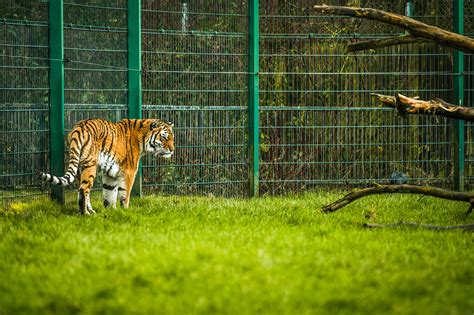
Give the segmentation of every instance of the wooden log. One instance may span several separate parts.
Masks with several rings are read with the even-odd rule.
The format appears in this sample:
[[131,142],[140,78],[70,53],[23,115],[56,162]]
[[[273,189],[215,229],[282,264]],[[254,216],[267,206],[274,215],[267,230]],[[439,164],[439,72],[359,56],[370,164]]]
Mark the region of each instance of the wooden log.
[[467,214],[471,213],[474,202],[474,193],[452,191],[445,189],[428,186],[421,186],[404,184],[400,185],[385,185],[375,184],[371,187],[362,189],[348,194],[342,198],[337,200],[330,204],[322,207],[321,211],[327,213],[336,211],[354,201],[363,197],[379,194],[393,193],[416,194],[426,195],[450,200],[467,202],[471,204]]
[[465,121],[474,122],[474,108],[458,106],[448,103],[444,100],[438,99],[428,101],[420,100],[417,98],[411,98],[398,93],[394,96],[390,96],[373,93],[372,95],[377,97],[383,103],[388,106],[396,109],[401,114],[419,114],[434,115],[454,119],[460,119]]
[[416,37],[411,35],[403,35],[375,40],[362,41],[351,43],[347,45],[346,50],[348,52],[352,52],[361,51],[379,48],[384,47],[400,45],[416,43],[432,42],[430,40],[423,38]]
[[397,26],[409,32],[412,36],[431,40],[438,43],[438,44],[456,49],[469,53],[474,53],[474,39],[430,25],[424,23],[406,16],[380,10],[369,8],[363,8],[339,6],[317,5],[313,8],[319,12],[327,14],[350,16],[353,17],[374,20]]

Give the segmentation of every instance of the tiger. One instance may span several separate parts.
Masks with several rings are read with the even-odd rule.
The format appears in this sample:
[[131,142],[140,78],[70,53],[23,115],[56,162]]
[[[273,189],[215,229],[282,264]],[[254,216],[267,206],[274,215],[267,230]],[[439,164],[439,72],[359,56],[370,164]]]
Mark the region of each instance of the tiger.
[[87,119],[77,123],[68,135],[69,155],[68,169],[64,175],[60,177],[43,172],[38,173],[40,179],[55,185],[67,186],[73,183],[77,176],[78,182],[78,195],[77,199],[79,214],[86,215],[95,214],[90,201],[90,192],[98,170],[102,172],[103,203],[106,208],[111,207],[116,208],[116,199],[119,195],[120,205],[125,208],[129,208],[130,195],[141,156],[148,152],[157,156],[168,159],[172,157],[175,149],[174,142],[173,124],[157,119],[124,119],[116,123],[101,119]]

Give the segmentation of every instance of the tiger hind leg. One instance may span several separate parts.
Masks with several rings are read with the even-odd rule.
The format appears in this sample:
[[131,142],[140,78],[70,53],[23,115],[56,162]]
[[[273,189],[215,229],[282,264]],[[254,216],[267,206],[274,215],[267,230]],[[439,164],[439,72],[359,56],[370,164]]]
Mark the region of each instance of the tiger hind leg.
[[109,207],[116,208],[116,203],[118,192],[117,180],[115,178],[111,177],[106,174],[103,174],[103,203],[105,208]]
[[79,189],[78,196],[78,200],[79,214],[83,214],[88,215],[97,213],[93,210],[90,200],[90,193],[88,194],[87,195],[83,189]]
[[84,167],[81,173],[81,180],[79,185],[78,200],[79,214],[89,215],[95,213],[90,202],[90,193],[96,173],[97,168],[95,164]]

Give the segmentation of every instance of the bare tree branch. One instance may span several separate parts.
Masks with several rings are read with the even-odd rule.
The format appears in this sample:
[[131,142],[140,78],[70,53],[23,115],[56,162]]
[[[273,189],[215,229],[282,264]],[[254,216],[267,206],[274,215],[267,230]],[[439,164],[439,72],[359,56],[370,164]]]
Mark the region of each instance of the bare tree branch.
[[454,119],[459,119],[467,121],[474,122],[474,108],[458,106],[445,102],[444,100],[438,99],[426,101],[408,97],[401,94],[396,94],[396,96],[390,96],[373,93],[372,95],[377,97],[383,103],[388,106],[396,109],[401,114],[421,114],[434,115]]
[[[326,213],[336,211],[354,201],[363,197],[379,194],[392,193],[418,194],[431,196],[451,200],[469,202],[471,207],[474,203],[474,193],[452,191],[445,189],[428,186],[424,186],[408,185],[404,184],[400,185],[386,185],[374,184],[374,186],[356,191],[348,194],[342,198],[328,205],[322,207],[322,211]],[[473,210],[470,206],[467,215]]]
[[384,47],[416,43],[431,42],[430,40],[423,38],[416,37],[411,35],[403,35],[375,40],[363,41],[351,43],[347,45],[346,50],[348,52],[352,52],[361,51],[379,48]]
[[374,20],[397,26],[409,32],[414,37],[428,39],[438,43],[438,44],[456,49],[469,53],[474,53],[474,39],[465,36],[423,23],[417,20],[405,16],[371,8],[364,8],[337,6],[317,5],[313,8],[319,12],[329,14],[351,16],[353,17]]

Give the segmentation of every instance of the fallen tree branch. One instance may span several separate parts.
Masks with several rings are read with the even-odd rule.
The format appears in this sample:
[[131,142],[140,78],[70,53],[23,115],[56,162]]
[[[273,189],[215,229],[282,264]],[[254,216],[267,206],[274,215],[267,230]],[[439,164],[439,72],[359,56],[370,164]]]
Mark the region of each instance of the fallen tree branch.
[[409,32],[413,36],[419,38],[425,38],[433,41],[443,46],[445,46],[460,50],[469,53],[474,53],[474,39],[430,25],[426,24],[414,19],[401,15],[376,9],[339,6],[315,5],[314,9],[319,12],[327,14],[348,16],[373,20],[397,26]]
[[402,35],[398,36],[380,39],[374,40],[363,41],[351,43],[347,45],[346,50],[348,52],[352,52],[361,51],[379,48],[384,47],[400,45],[416,43],[432,42],[430,40],[423,38],[417,37],[410,35]]
[[418,227],[435,230],[453,230],[457,229],[466,230],[474,230],[474,224],[459,225],[453,226],[441,226],[425,224],[420,224],[413,222],[401,221],[393,223],[387,224],[366,223],[364,226],[370,228],[375,228],[394,227],[403,226]]
[[431,196],[456,201],[462,201],[470,203],[470,208],[466,214],[468,215],[472,211],[472,207],[474,204],[474,193],[460,192],[428,186],[406,185],[408,184],[396,185],[385,185],[375,184],[371,187],[362,189],[348,194],[342,198],[328,205],[322,207],[322,211],[326,213],[336,211],[354,201],[363,197],[379,194],[392,193],[418,194]]
[[396,109],[401,114],[426,114],[439,116],[454,119],[460,119],[466,121],[474,122],[474,108],[458,106],[445,102],[444,100],[438,99],[428,101],[420,100],[416,98],[411,98],[397,93],[396,96],[390,96],[373,93],[372,95],[377,97],[383,103],[388,106]]

